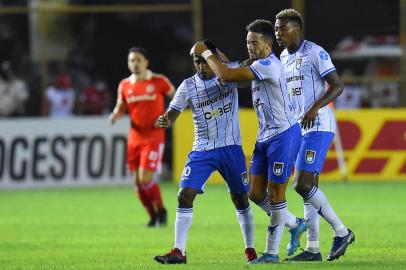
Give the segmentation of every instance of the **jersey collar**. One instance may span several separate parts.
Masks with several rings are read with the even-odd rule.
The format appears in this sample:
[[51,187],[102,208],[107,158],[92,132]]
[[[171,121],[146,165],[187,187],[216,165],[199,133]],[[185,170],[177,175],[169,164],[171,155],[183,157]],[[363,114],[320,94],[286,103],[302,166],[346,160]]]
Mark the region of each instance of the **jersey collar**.
[[305,42],[305,40],[303,39],[300,44],[298,48],[292,53],[289,53],[289,51],[288,51],[289,55],[292,55],[299,51],[303,46]]
[[217,76],[213,76],[212,78],[206,80],[202,78],[200,74],[197,72],[196,75],[200,80],[207,82],[212,80]]
[[[150,80],[152,79],[152,75],[153,75],[152,71],[148,70],[146,70],[145,80]],[[133,74],[131,74],[130,79],[131,84],[135,84],[137,80],[137,75]]]

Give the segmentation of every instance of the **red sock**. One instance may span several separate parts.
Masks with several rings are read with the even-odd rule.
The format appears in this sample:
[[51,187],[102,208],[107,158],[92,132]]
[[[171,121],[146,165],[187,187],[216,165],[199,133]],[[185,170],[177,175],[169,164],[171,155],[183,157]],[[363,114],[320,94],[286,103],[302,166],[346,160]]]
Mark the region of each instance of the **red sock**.
[[154,207],[155,206],[159,212],[163,207],[163,203],[159,185],[155,182],[154,181],[151,185],[149,184],[148,192],[148,196]]
[[147,211],[151,219],[154,218],[155,214],[155,213],[152,202],[149,198],[148,194],[148,190],[146,189],[141,185],[137,185],[138,191],[138,196],[143,205]]

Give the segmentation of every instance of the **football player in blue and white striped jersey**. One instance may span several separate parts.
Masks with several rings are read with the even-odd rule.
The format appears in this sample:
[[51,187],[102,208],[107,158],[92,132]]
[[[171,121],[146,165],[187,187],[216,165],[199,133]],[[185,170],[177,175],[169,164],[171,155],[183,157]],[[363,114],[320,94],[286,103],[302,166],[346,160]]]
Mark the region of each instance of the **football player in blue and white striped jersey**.
[[[254,247],[253,236],[253,221],[252,210],[248,201],[248,181],[244,154],[242,149],[238,113],[238,99],[237,84],[225,82],[218,79],[202,57],[192,54],[197,74],[183,81],[179,87],[165,114],[160,116],[157,121],[157,127],[168,128],[173,124],[178,116],[185,108],[190,107],[193,113],[194,131],[195,136],[192,151],[189,155],[181,177],[175,225],[175,244],[173,249],[164,255],[154,257],[155,260],[161,263],[186,263],[186,238],[193,219],[193,203],[196,195],[202,193],[206,182],[211,174],[216,170],[221,174],[228,186],[231,198],[236,208],[237,218],[241,228],[245,245],[245,255],[248,263],[257,257]],[[217,54],[217,49],[210,41],[204,41],[213,54]],[[235,66],[239,63],[230,63],[229,66]]]
[[[329,55],[322,47],[313,42],[303,39],[301,32],[303,24],[301,16],[296,10],[286,9],[276,14],[275,33],[278,44],[285,48],[280,57],[285,69],[288,91],[294,107],[296,116],[301,124],[303,139],[300,150],[295,163],[294,188],[304,198],[304,217],[309,223],[308,238],[306,250],[290,259],[294,261],[322,261],[319,249],[319,216],[321,216],[329,223],[335,234],[333,244],[327,260],[337,259],[344,254],[346,247],[356,239],[354,235],[340,220],[323,193],[318,187],[318,181],[326,155],[334,137],[336,124],[333,112],[327,105],[343,92],[343,86]],[[326,81],[329,85],[330,90],[326,91]]]

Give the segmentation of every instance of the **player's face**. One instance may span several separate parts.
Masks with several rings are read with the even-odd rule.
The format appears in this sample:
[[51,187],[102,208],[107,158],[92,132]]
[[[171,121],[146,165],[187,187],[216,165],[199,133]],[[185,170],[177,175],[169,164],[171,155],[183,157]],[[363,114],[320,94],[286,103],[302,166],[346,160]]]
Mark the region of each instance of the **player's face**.
[[299,25],[295,22],[286,20],[287,19],[277,19],[275,23],[275,33],[276,39],[278,43],[281,47],[289,47],[296,42],[298,37],[300,34],[300,29]]
[[204,58],[196,56],[193,56],[193,59],[195,67],[197,71],[200,75],[202,77],[205,79],[209,79],[214,76],[214,74],[210,67],[204,59]]
[[144,55],[138,52],[131,52],[128,56],[128,67],[131,73],[139,75],[140,74],[146,71],[147,68],[149,63],[148,59],[146,59]]
[[255,60],[257,59],[261,59],[267,57],[271,50],[272,46],[272,41],[271,41],[262,35],[264,34],[253,32],[248,32],[247,37],[247,41],[246,39],[248,52],[250,58]]

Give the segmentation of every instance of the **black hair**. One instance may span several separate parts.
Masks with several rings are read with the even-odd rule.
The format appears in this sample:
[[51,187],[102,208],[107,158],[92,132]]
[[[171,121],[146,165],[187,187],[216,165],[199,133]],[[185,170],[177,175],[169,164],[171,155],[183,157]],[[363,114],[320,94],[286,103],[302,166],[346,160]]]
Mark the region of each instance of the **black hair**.
[[260,33],[268,37],[273,40],[274,39],[275,39],[274,25],[269,21],[264,19],[257,19],[246,26],[246,30],[250,32]]
[[147,50],[145,48],[141,47],[132,47],[128,50],[128,54],[133,53],[139,53],[143,55],[146,59],[149,59],[149,54]]
[[203,42],[210,51],[215,55],[217,55],[217,46],[211,41],[207,39],[206,39],[204,40],[203,41]]
[[297,23],[300,27],[301,30],[303,26],[303,21],[302,17],[299,12],[293,9],[285,9],[281,11],[276,15],[276,19],[284,20],[285,19],[289,21],[293,21]]

